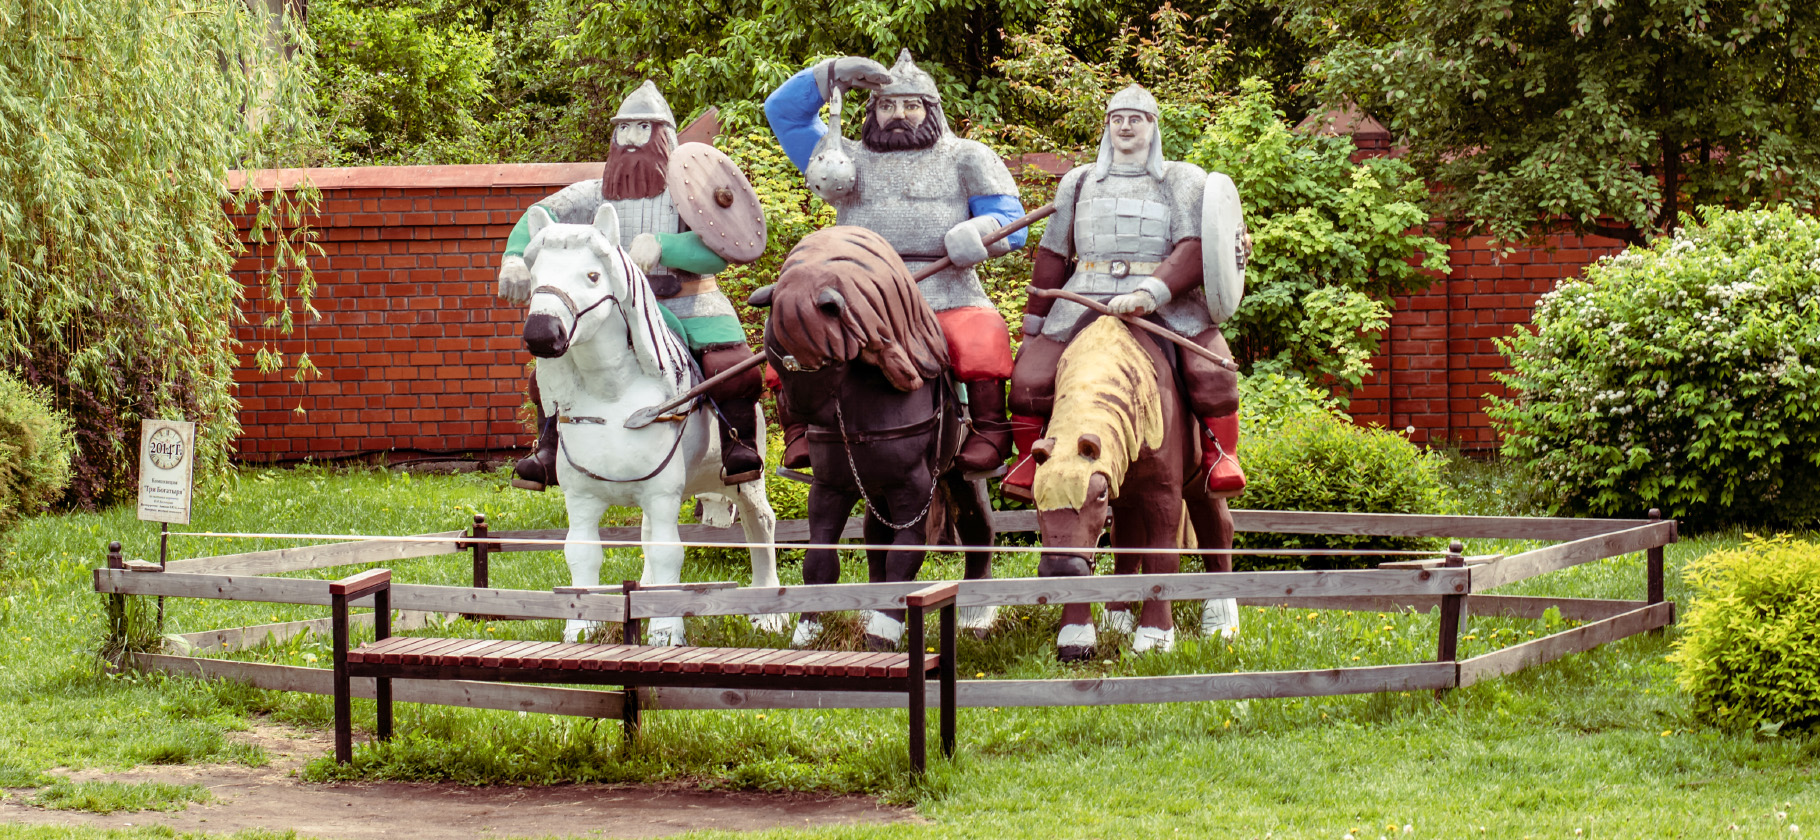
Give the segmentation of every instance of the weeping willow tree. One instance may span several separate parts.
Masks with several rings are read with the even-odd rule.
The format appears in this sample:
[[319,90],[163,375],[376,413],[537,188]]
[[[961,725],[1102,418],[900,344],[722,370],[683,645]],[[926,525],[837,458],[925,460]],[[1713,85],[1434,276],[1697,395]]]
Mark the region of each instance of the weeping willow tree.
[[[261,333],[274,341],[300,317],[313,316],[307,252],[314,248],[301,221],[317,202],[313,191],[261,191],[257,182],[230,189],[230,171],[294,165],[295,152],[314,140],[306,82],[309,51],[294,27],[238,0],[8,0],[0,3],[0,363],[52,391],[57,405],[75,420],[77,449],[70,497],[85,505],[124,497],[135,485],[138,422],[143,418],[182,418],[198,423],[198,472],[218,477],[225,470],[229,444],[239,431],[232,387],[237,352],[248,352],[265,372],[287,367],[299,378],[313,371],[306,356],[284,359],[270,343],[241,348],[234,337],[244,287],[230,272],[243,257],[260,268]],[[292,31],[290,57],[273,31]],[[236,220],[247,227],[254,251],[244,248]]]

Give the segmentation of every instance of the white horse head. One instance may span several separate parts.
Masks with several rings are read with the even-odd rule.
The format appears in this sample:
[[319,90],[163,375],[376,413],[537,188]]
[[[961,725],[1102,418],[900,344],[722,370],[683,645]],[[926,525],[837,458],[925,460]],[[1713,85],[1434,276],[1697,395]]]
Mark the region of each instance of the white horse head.
[[527,349],[537,358],[562,358],[570,349],[602,334],[623,332],[643,374],[664,380],[673,394],[689,387],[694,374],[692,361],[680,338],[668,328],[643,272],[632,262],[618,242],[620,227],[612,205],[602,204],[592,225],[558,224],[543,207],[534,207],[528,212],[531,240],[524,254],[534,285],[523,333]]
[[[678,515],[683,499],[702,494],[731,497],[750,543],[754,585],[775,586],[774,517],[761,480],[728,487],[720,480],[720,456],[712,413],[702,410],[687,411],[681,418],[632,429],[623,422],[635,412],[687,391],[699,375],[683,340],[667,323],[645,276],[620,246],[617,213],[603,204],[591,225],[558,224],[544,208],[533,207],[528,215],[532,237],[524,255],[534,284],[523,335],[528,350],[540,359],[536,376],[548,410],[559,416],[557,469],[570,525],[564,551],[574,586],[597,586],[603,559],[596,528],[609,505],[632,505],[642,508],[645,569],[640,580],[647,584],[678,584],[684,553],[679,544]],[[647,638],[654,644],[682,643],[685,631],[681,617],[653,618]],[[784,616],[758,616],[754,621],[767,630],[782,630]],[[583,621],[571,620],[564,629],[564,639],[574,641],[587,629]]]

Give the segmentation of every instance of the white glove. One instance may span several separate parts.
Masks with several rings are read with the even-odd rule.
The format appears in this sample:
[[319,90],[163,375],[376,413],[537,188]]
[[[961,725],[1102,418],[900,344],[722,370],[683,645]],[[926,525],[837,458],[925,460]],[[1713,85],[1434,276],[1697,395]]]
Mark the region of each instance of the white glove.
[[507,255],[502,259],[497,286],[497,296],[516,304],[525,304],[531,295],[532,279],[527,264],[521,255]]
[[642,271],[648,274],[658,265],[662,255],[662,246],[655,235],[648,233],[641,233],[634,237],[628,250],[628,255],[633,262]]
[[984,235],[997,230],[998,226],[995,220],[989,217],[974,217],[956,225],[945,234],[944,244],[947,255],[958,269],[969,268],[989,258],[990,254],[983,240]]
[[1158,305],[1156,298],[1148,291],[1141,288],[1132,292],[1117,295],[1107,302],[1107,306],[1114,314],[1144,316],[1150,314],[1156,310]]

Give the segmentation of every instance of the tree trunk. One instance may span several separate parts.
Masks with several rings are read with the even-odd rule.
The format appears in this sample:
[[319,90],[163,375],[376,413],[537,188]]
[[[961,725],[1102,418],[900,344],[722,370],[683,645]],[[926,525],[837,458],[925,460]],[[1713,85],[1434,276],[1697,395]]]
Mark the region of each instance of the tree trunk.
[[1661,209],[1656,221],[1656,228],[1662,235],[1672,235],[1679,223],[1678,215],[1679,209],[1678,195],[1680,182],[1683,147],[1680,143],[1663,136],[1660,141],[1662,160],[1661,165],[1663,198]]

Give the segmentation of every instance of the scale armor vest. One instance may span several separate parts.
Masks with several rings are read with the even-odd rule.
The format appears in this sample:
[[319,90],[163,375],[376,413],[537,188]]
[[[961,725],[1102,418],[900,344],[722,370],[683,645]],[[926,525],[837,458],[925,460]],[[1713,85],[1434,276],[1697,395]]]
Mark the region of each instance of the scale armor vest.
[[[946,256],[945,234],[954,226],[972,217],[968,202],[975,195],[1017,195],[1017,188],[1000,160],[981,144],[944,134],[932,147],[923,150],[874,152],[858,141],[843,138],[845,149],[856,165],[857,183],[851,195],[836,203],[837,224],[863,226],[885,237],[912,272]],[[918,283],[920,293],[934,310],[994,306],[973,269],[950,268]]]
[[[572,185],[536,203],[551,212],[557,222],[590,225],[602,203],[612,203],[620,221],[620,247],[629,247],[632,238],[640,233],[676,233],[684,230],[680,218],[666,190],[653,198],[607,201],[601,197],[600,179],[590,179]],[[659,299],[660,303],[678,317],[683,319],[715,315],[735,315],[736,311],[723,292],[716,289],[694,295]],[[698,280],[701,275],[677,271],[660,265],[654,267],[649,276],[673,275],[684,281]]]
[[[1090,176],[1091,166],[1072,171],[1074,201],[1064,209],[1069,184],[1058,190],[1058,214],[1047,229],[1041,246],[1080,262],[1063,288],[1104,302],[1119,294],[1135,291],[1151,275],[1149,270],[1133,270],[1121,277],[1103,268],[1083,270],[1082,265],[1106,266],[1118,261],[1133,264],[1155,264],[1165,260],[1178,240],[1200,237],[1199,209],[1201,190],[1182,188],[1192,181],[1197,188],[1206,177],[1197,168],[1173,169],[1173,179],[1157,180],[1141,169],[1132,172],[1115,169],[1103,179]],[[1192,337],[1214,325],[1199,286],[1163,304],[1156,314],[1169,329]],[[1089,319],[1090,312],[1079,304],[1058,299],[1044,320],[1043,336],[1066,344]],[[1064,210],[1072,219],[1062,218]]]

